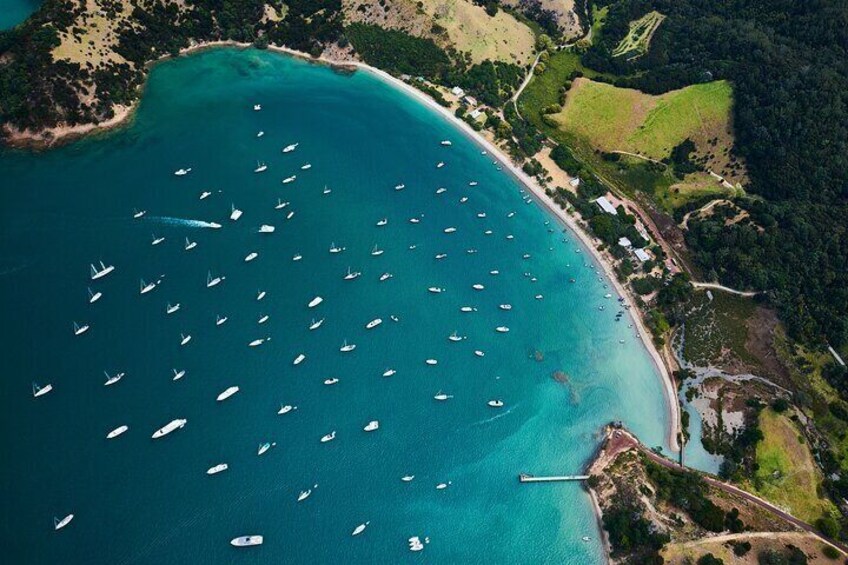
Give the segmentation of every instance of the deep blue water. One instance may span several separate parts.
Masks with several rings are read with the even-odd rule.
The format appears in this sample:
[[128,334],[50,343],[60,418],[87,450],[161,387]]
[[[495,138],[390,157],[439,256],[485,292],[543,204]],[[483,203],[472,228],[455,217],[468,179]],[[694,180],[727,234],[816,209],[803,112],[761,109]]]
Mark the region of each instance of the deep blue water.
[[[650,445],[666,444],[667,412],[660,382],[627,317],[616,323],[617,305],[588,254],[537,204],[524,204],[519,185],[443,118],[365,72],[347,74],[267,52],[216,50],[156,66],[139,109],[130,127],[39,154],[8,152],[0,155],[0,287],[4,369],[0,385],[0,495],[3,499],[0,544],[12,563],[601,563],[602,557],[588,497],[578,484],[520,485],[516,475],[577,473],[596,448],[600,426],[620,418]],[[228,540],[244,533],[266,536],[261,548],[234,550]],[[155,442],[150,434],[173,418],[188,418],[187,427]],[[117,268],[100,281],[89,281],[89,263],[101,259]],[[422,553],[409,553],[406,540],[415,535],[431,540]],[[54,392],[34,400],[31,382],[54,384]],[[115,386],[103,387],[103,370],[127,373]],[[221,222],[219,231],[161,218]],[[69,527],[54,533],[53,516],[76,515]],[[160,280],[154,292],[139,296],[139,279]],[[215,396],[232,384],[242,391],[221,404]],[[226,278],[218,287],[205,288],[209,270]],[[105,433],[124,423],[128,433],[110,442]],[[210,478],[204,471],[224,461],[230,470]],[[73,336],[72,321],[91,324],[86,335]],[[297,504],[298,492],[318,483],[310,498]],[[104,292],[99,302],[88,304],[88,287]],[[356,281],[342,280],[348,266],[363,273]],[[277,446],[259,458],[256,447],[268,440]],[[236,223],[228,219],[232,203],[245,213]],[[362,536],[350,537],[355,525],[371,521]],[[247,342],[267,335],[273,340],[255,349]],[[288,415],[276,415],[281,403],[299,406]],[[375,418],[381,429],[369,434],[361,428]],[[321,328],[309,332],[311,318],[327,318]],[[276,225],[274,234],[257,234],[260,224]],[[344,340],[358,345],[352,353],[338,351]],[[172,382],[172,368],[187,370],[185,378]],[[311,311],[306,304],[317,294],[325,301]],[[568,374],[567,385],[552,379],[554,370]],[[180,311],[166,316],[166,303],[181,303]],[[378,316],[385,322],[370,331],[363,326]],[[334,429],[336,440],[321,444],[318,438]],[[432,399],[440,390],[454,397],[443,403]],[[183,249],[186,236],[199,243],[191,252]],[[148,210],[144,219],[132,219],[133,208]],[[187,347],[179,346],[181,332],[193,336]],[[299,149],[283,155],[281,148],[296,141]],[[273,209],[279,198],[292,203],[282,211]],[[468,339],[455,343],[446,339],[454,331]],[[173,176],[179,167],[192,167],[189,176]],[[490,399],[503,399],[503,409],[486,406]],[[291,365],[299,352],[308,356],[300,366]],[[375,244],[386,252],[377,258],[369,253]],[[259,159],[270,169],[254,174]],[[331,243],[347,249],[330,255]],[[217,328],[217,314],[230,318]],[[152,247],[153,234],[166,240]]]
[[41,5],[42,0],[0,0],[0,30],[11,28],[22,22]]

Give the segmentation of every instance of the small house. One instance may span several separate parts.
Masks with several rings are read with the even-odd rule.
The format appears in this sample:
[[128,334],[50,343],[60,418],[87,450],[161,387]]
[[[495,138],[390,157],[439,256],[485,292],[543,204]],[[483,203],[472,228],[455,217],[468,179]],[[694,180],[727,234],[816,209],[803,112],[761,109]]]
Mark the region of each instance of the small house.
[[630,249],[632,246],[632,242],[626,237],[621,237],[618,241],[618,245],[626,249]]
[[465,91],[461,88],[457,86],[456,86],[452,88],[450,92],[456,96],[460,98],[461,98],[465,95]]
[[478,105],[477,100],[473,97],[469,95],[464,97],[464,101],[470,106],[475,107]]
[[638,248],[634,250],[634,254],[639,261],[643,263],[648,261],[652,258],[644,249]]
[[574,177],[569,181],[569,185],[574,188],[578,188],[581,182],[581,181],[579,177]]
[[617,211],[610,201],[605,196],[601,196],[595,201],[598,205],[603,211],[612,215],[617,215]]

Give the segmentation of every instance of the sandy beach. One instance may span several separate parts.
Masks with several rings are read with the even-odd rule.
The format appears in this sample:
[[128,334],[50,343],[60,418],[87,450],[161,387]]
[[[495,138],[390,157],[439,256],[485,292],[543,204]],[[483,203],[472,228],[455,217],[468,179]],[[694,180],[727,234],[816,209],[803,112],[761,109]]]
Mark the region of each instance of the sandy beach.
[[[652,341],[650,332],[646,328],[641,311],[636,307],[632,296],[618,280],[610,263],[597,248],[600,242],[593,239],[580,227],[574,218],[553,201],[535,179],[531,178],[518,167],[496,146],[427,95],[385,72],[358,61],[329,59],[324,57],[314,58],[306,53],[283,47],[269,46],[268,50],[336,67],[360,69],[401,90],[438,113],[457,127],[467,136],[501,163],[504,168],[529,190],[536,200],[556,217],[562,225],[573,233],[602,268],[619,296],[624,298],[644,346],[651,357],[662,379],[669,415],[669,445],[675,451],[679,451],[680,416],[676,388],[667,365]],[[85,135],[112,129],[127,122],[132,116],[137,104],[129,106],[116,106],[114,118],[102,123],[81,124],[74,126],[59,126],[38,132],[7,130],[7,140],[10,145],[20,147],[47,147]],[[221,47],[252,48],[251,44],[228,41],[198,43],[182,50],[181,55],[212,48]],[[149,65],[171,58],[166,55]]]

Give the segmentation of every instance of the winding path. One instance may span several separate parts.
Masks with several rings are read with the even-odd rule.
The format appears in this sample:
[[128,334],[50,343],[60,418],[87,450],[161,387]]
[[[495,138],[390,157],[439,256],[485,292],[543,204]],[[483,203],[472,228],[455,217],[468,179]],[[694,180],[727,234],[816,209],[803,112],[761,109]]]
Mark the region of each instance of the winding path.
[[715,283],[710,283],[691,281],[692,286],[696,288],[701,288],[718,290],[745,297],[752,297],[762,293],[758,291],[742,291],[728,287]]

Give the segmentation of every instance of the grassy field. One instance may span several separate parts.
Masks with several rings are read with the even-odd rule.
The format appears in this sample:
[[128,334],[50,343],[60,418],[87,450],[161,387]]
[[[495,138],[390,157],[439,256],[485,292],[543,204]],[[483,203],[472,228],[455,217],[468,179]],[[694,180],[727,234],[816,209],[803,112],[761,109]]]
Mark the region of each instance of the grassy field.
[[544,130],[545,125],[541,122],[541,109],[560,102],[560,90],[571,73],[576,70],[582,72],[588,76],[595,76],[594,72],[582,66],[578,55],[570,51],[560,51],[551,55],[542,74],[536,73],[518,100],[519,110],[522,115],[537,127]]
[[709,301],[706,292],[699,292],[694,295],[691,308],[686,314],[685,337],[683,354],[686,360],[700,366],[717,365],[731,355],[749,365],[755,366],[759,363],[749,352],[746,345],[748,339],[747,322],[754,315],[755,305],[752,299],[723,292],[713,292],[713,300]]
[[422,10],[431,17],[434,23],[444,28],[451,44],[459,51],[470,53],[473,62],[478,63],[488,59],[514,63],[522,66],[531,62],[534,56],[535,36],[530,28],[502,9],[493,17],[489,16],[483,7],[474,4],[469,0],[421,0]]
[[592,5],[592,17],[591,38],[591,42],[595,44],[600,36],[603,25],[609,10],[609,5],[599,9],[596,5]]
[[624,56],[627,58],[633,58],[642,55],[647,52],[652,38],[656,30],[665,18],[665,16],[656,11],[652,11],[637,20],[630,22],[628,33],[615,48],[611,54],[615,57]]
[[821,480],[818,471],[808,447],[796,426],[786,415],[779,414],[770,409],[764,409],[760,416],[759,426],[765,438],[757,445],[756,457],[759,468],[756,473],[755,485],[752,485],[753,491],[779,506],[788,508],[793,515],[811,524],[823,515],[833,512],[835,508],[831,502],[819,497],[817,490]]

